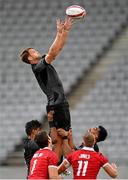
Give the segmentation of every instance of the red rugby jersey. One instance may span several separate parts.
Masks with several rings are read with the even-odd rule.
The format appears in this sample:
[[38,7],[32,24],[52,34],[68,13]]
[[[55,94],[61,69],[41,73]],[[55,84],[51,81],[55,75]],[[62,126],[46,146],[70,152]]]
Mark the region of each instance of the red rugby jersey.
[[29,179],[47,179],[49,178],[48,171],[48,167],[51,166],[55,166],[57,169],[57,161],[58,163],[57,155],[50,149],[46,147],[46,148],[41,149],[36,152],[31,160],[30,165],[30,172],[28,178]]
[[108,162],[108,160],[102,153],[96,152],[95,152],[93,148],[92,148],[85,147],[80,150],[75,151],[67,156],[66,160],[71,164],[73,169],[74,179],[96,179],[96,178],[101,167],[105,166]]

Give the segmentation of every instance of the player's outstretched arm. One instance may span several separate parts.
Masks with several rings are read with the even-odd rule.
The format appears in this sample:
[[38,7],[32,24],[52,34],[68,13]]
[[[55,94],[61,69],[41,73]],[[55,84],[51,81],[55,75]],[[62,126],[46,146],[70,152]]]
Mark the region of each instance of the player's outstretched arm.
[[116,164],[113,163],[111,164],[108,163],[107,165],[103,167],[103,168],[110,177],[115,178],[117,177],[118,173],[117,167]]
[[74,18],[68,17],[66,17],[64,22],[59,19],[57,19],[57,33],[55,39],[52,44],[45,58],[46,62],[49,64],[53,61],[60,52],[64,46],[66,41],[68,37],[69,32],[73,24],[74,20]]
[[71,130],[67,131],[63,130],[65,129],[59,128],[57,131],[60,136],[62,137],[63,141],[62,148],[64,156],[66,156],[70,153],[74,151],[74,145],[72,148],[72,145],[71,147],[69,143],[70,137],[70,132],[69,131]]

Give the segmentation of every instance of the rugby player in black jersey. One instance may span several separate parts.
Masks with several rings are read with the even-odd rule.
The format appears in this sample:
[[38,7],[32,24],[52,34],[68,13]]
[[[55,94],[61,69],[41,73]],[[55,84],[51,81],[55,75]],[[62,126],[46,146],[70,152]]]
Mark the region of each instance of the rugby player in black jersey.
[[24,152],[24,158],[27,168],[27,175],[29,174],[30,162],[34,154],[38,149],[39,151],[39,148],[37,144],[36,144],[34,140],[36,135],[41,131],[42,131],[42,124],[37,120],[32,120],[28,122],[25,125],[25,130],[27,137],[28,138],[25,138],[23,142]]
[[[70,17],[66,17],[64,22],[59,19],[57,21],[57,31],[55,39],[48,51],[48,53],[42,56],[38,51],[32,48],[28,48],[22,51],[20,55],[22,61],[28,64],[31,64],[32,70],[42,91],[46,94],[48,102],[46,106],[48,115],[50,111],[54,112],[53,116],[54,120],[51,122],[49,122],[50,128],[55,127],[56,129],[61,128],[65,129],[67,131],[69,130],[71,126],[71,122],[69,109],[69,105],[67,101],[61,81],[58,76],[57,72],[51,64],[58,54],[59,54],[63,47],[68,37],[70,31],[75,19]],[[57,131],[52,131],[51,136],[52,139],[54,144],[54,150],[58,155],[59,160],[61,156],[61,151],[62,137],[58,135]]]

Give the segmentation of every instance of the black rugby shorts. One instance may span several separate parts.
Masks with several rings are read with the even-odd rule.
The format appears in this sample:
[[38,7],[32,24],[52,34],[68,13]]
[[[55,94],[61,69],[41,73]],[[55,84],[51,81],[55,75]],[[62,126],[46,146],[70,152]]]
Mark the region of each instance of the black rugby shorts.
[[66,130],[67,132],[71,127],[71,120],[69,108],[69,104],[66,102],[67,103],[62,103],[57,105],[49,106],[49,105],[46,107],[47,111],[47,113],[52,110],[54,111],[53,117],[53,121],[56,128],[59,129],[57,128],[62,128]]

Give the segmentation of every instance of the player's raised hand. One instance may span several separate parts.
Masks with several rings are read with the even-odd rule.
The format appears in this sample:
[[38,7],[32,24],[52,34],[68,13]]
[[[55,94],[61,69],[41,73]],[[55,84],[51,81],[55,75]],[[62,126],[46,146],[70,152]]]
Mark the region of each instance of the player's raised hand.
[[67,16],[66,17],[64,23],[64,30],[69,31],[74,23],[75,19],[75,18]]
[[62,32],[64,28],[64,22],[62,21],[58,18],[56,21],[57,27],[57,32],[62,33]]

